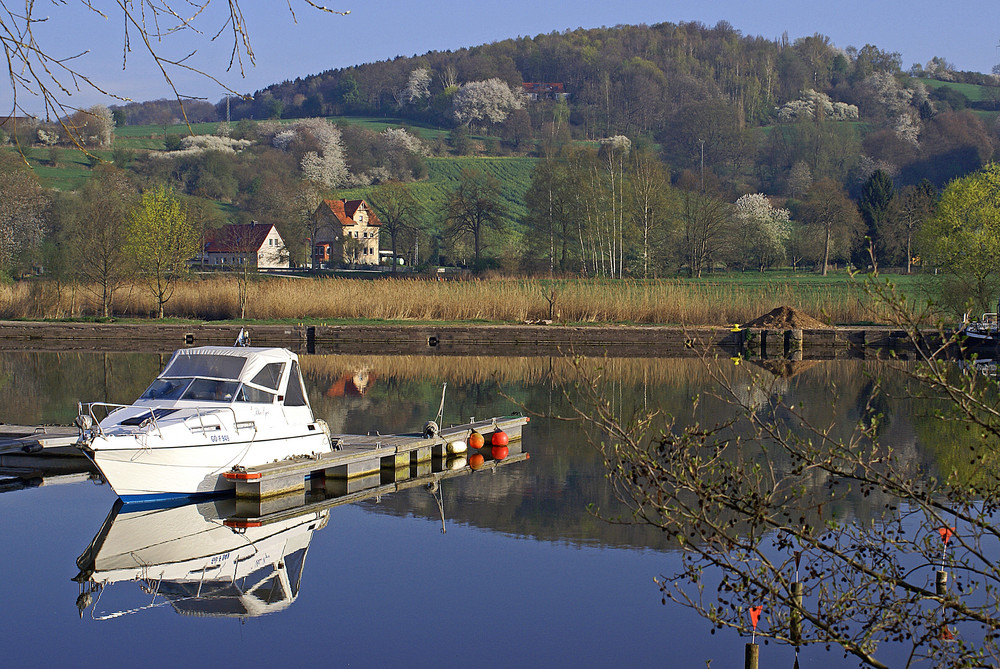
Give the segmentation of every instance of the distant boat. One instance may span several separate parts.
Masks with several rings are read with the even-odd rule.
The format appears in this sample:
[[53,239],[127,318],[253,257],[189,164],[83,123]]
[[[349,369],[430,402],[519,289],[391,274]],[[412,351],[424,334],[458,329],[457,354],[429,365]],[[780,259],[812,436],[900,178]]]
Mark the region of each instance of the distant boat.
[[966,347],[980,348],[985,347],[996,347],[1000,342],[1000,321],[997,313],[989,312],[983,314],[979,320],[971,321],[966,320],[960,330],[960,334],[964,336]]
[[296,456],[307,456],[330,452],[331,442],[326,422],[314,418],[301,377],[297,356],[284,348],[266,348],[207,346],[177,350],[163,371],[131,406],[96,402],[81,405],[77,423],[81,433],[78,444],[124,502],[155,501],[172,497],[205,495],[231,491],[235,485],[221,474]]
[[[194,503],[168,508],[130,510],[130,506],[117,501],[92,542],[76,561],[80,572],[75,579],[82,585],[78,604],[81,614],[90,606],[94,619],[106,619],[168,604],[183,615],[246,618],[283,610],[294,602],[298,594],[307,553],[314,532],[326,526],[329,510],[307,512],[277,522],[235,529],[226,525],[224,519],[235,511],[235,499],[224,499],[205,503]],[[94,597],[103,598],[109,585],[137,582],[154,597],[147,605],[121,610],[101,610]],[[104,605],[110,606],[121,597],[107,597]]]

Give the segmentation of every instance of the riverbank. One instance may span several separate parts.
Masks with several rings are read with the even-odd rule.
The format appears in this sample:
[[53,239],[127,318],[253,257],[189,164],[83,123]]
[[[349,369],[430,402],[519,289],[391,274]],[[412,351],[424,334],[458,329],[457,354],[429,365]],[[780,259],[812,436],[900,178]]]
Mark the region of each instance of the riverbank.
[[[873,326],[822,328],[756,328],[613,325],[574,326],[535,324],[512,325],[408,324],[342,325],[246,325],[254,345],[285,347],[300,353],[336,354],[459,355],[525,356],[546,355],[573,355],[625,357],[689,357],[717,351],[728,356],[740,352],[767,357],[799,357],[814,359],[868,355],[905,348],[905,334],[896,328]],[[232,345],[242,328],[240,324],[188,323],[112,323],[0,321],[0,350],[80,350],[157,352],[168,353],[185,346]]]
[[[864,291],[863,281],[842,272],[825,277],[805,272],[726,273],[703,279],[622,280],[602,279],[570,279],[562,280],[499,278],[447,281],[424,278],[390,278],[370,279],[254,277],[245,291],[231,274],[189,279],[179,283],[165,307],[166,316],[199,321],[252,320],[320,323],[334,321],[446,322],[515,324],[543,320],[575,324],[704,325],[720,327],[729,324],[747,322],[776,307],[786,305],[821,319],[825,324],[885,323],[889,317]],[[98,288],[33,279],[0,286],[0,319],[78,319],[100,315]],[[124,286],[114,294],[113,313],[119,318],[145,318],[155,314],[158,306],[140,284]],[[896,276],[903,293],[915,299],[919,291],[916,277]],[[241,295],[246,297],[245,314],[240,305]]]

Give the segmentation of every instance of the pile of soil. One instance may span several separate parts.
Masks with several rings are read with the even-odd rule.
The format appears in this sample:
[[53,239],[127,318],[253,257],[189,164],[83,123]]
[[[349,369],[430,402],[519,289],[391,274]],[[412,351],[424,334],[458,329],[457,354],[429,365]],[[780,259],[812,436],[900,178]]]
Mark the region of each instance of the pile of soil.
[[816,360],[800,361],[795,361],[784,359],[769,359],[765,360],[756,360],[752,362],[775,376],[786,379],[791,378],[805,371],[820,363]]
[[830,329],[832,327],[789,306],[781,306],[743,325],[743,328],[775,329],[779,330],[796,329]]

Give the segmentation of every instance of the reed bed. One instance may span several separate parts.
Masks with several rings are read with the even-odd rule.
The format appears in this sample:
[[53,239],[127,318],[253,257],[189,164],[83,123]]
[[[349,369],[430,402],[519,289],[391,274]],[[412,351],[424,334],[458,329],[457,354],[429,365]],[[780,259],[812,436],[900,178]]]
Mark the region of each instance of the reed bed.
[[[556,322],[593,324],[612,323],[702,325],[745,323],[779,306],[790,306],[831,324],[887,322],[887,315],[876,308],[859,283],[842,280],[829,283],[776,281],[752,284],[735,281],[701,282],[678,280],[651,281],[492,279],[460,281],[409,279],[270,278],[252,282],[246,319],[320,322],[325,320],[432,321],[519,323],[552,318]],[[99,301],[93,287],[36,280],[0,285],[0,318],[73,318],[99,315]],[[240,318],[238,282],[230,276],[180,282],[164,309],[167,316],[200,320],[227,320]],[[156,303],[140,285],[129,285],[116,293],[115,316],[147,318],[155,314]]]

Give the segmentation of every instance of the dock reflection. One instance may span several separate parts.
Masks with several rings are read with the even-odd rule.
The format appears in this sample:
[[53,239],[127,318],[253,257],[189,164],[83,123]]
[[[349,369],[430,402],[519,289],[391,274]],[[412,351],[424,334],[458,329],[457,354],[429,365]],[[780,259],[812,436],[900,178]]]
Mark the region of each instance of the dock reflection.
[[[436,458],[425,466],[409,467],[348,481],[311,480],[305,492],[251,503],[233,497],[161,508],[138,507],[116,500],[93,540],[76,561],[79,572],[73,579],[81,585],[77,605],[81,618],[88,613],[95,620],[106,620],[168,605],[179,614],[203,617],[227,617],[243,619],[283,611],[297,599],[312,535],[327,525],[331,508],[422,486],[438,504],[443,532],[446,528],[442,487],[447,479],[480,473],[526,460],[528,456],[519,450],[502,458],[487,460],[481,455],[478,467],[463,457]],[[143,603],[137,603],[136,585]],[[116,583],[132,587],[115,588]]]

